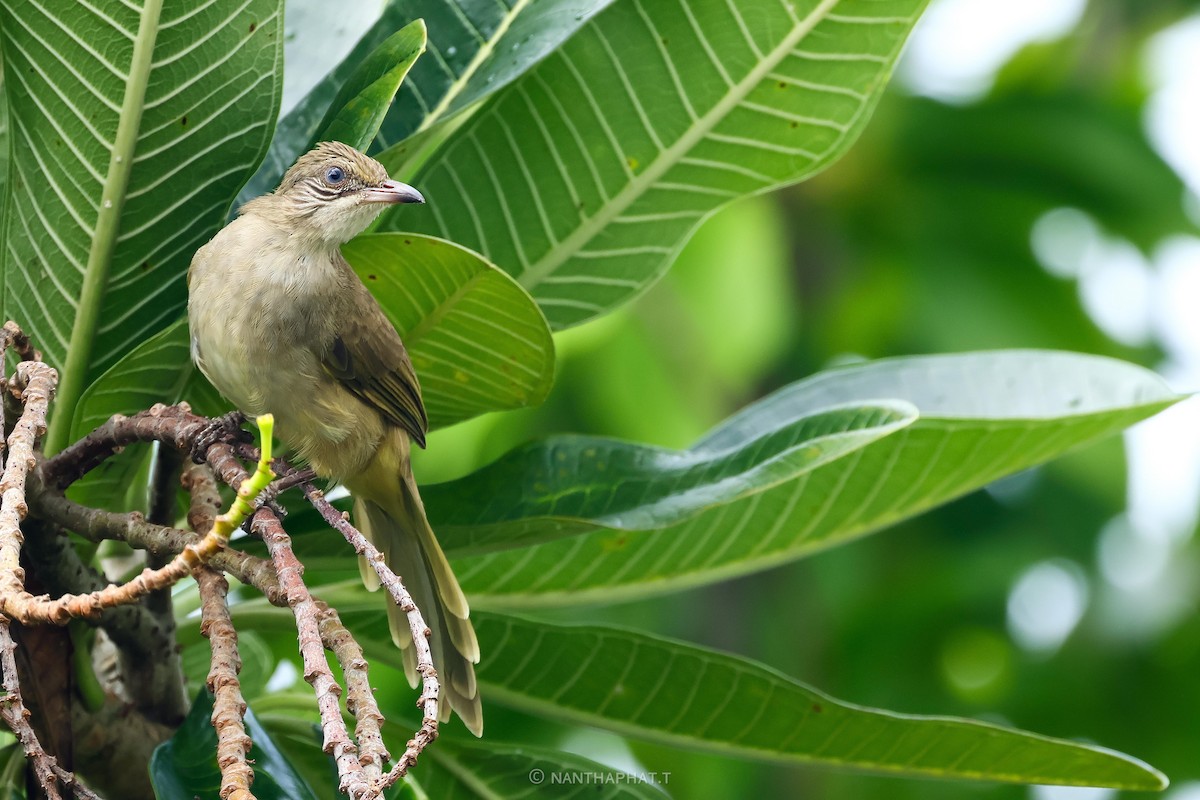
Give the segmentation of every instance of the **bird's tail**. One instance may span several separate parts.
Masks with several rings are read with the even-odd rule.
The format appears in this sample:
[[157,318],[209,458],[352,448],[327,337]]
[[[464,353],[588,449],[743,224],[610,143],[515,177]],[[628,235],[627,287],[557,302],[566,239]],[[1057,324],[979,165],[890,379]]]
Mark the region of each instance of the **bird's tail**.
[[[481,736],[483,721],[474,668],[479,659],[478,641],[470,621],[468,604],[449,563],[429,524],[412,473],[406,468],[401,470],[400,491],[381,500],[377,494],[371,497],[356,495],[354,513],[359,527],[384,556],[387,564],[403,581],[431,631],[430,642],[435,667],[439,675],[442,693],[439,715],[445,722],[453,709],[476,736]],[[389,601],[387,609],[391,636],[402,652],[405,672],[411,685],[417,686],[416,656],[406,615],[395,603]],[[365,561],[360,562],[364,582],[371,590],[379,587],[378,577]]]

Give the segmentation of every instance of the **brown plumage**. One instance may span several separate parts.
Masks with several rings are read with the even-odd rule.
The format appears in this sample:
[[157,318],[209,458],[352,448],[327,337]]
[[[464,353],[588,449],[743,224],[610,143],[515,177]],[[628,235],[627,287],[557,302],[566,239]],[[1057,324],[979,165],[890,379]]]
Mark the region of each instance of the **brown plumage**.
[[[473,667],[480,657],[466,599],[428,523],[409,463],[410,440],[424,447],[428,423],[418,380],[400,338],[373,297],[341,256],[340,246],[366,228],[388,203],[424,201],[413,188],[390,180],[381,164],[342,143],[323,143],[297,161],[274,192],[244,204],[239,216],[196,253],[189,271],[189,317],[193,359],[216,388],[246,414],[274,413],[279,436],[322,476],[342,481],[355,497],[355,520],[405,582],[431,629],[431,647],[444,690],[444,717],[453,709],[477,736],[482,732],[482,716]],[[404,614],[390,601],[387,608],[393,638],[404,651],[405,674],[416,685],[415,659]],[[367,569],[363,580],[374,589],[379,584]]]

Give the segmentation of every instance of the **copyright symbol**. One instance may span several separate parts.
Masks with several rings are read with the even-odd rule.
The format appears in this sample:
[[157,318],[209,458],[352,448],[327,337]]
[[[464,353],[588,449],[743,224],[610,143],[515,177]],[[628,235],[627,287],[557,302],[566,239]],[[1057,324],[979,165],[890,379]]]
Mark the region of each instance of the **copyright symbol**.
[[543,770],[536,768],[530,771],[529,776],[530,782],[535,785],[543,783],[545,776]]

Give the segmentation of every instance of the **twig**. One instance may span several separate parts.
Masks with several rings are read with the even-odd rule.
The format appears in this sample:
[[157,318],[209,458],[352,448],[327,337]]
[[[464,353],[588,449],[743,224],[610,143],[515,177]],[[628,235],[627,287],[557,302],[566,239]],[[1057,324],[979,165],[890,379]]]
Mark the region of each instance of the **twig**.
[[214,696],[211,720],[218,738],[217,761],[222,777],[219,795],[222,800],[255,800],[249,788],[255,776],[246,757],[253,743],[245,730],[243,719],[247,707],[241,691],[238,676],[242,665],[237,646],[237,634],[232,623],[227,602],[228,582],[217,572],[205,566],[196,570],[195,575],[202,600],[202,614],[201,633],[209,639],[212,654],[207,686]]
[[69,445],[43,462],[40,468],[48,486],[64,489],[106,459],[127,445],[137,442],[161,442],[186,452],[195,436],[208,426],[208,419],[192,414],[185,404],[166,406],[160,404],[130,417],[115,415],[83,438]]
[[358,760],[358,753],[341,716],[339,697],[341,690],[327,663],[319,629],[317,605],[302,579],[303,568],[293,552],[289,538],[274,513],[264,508],[255,513],[252,527],[263,539],[273,560],[279,580],[296,621],[305,679],[315,692],[324,735],[323,750],[334,757],[340,779],[339,790],[354,800],[377,796],[370,785]]
[[[178,725],[187,713],[188,701],[183,685],[174,625],[170,625],[140,603],[104,609],[96,621],[118,650],[123,674],[122,684],[138,711],[149,719],[161,723]],[[25,556],[30,570],[38,577],[45,588],[55,594],[92,592],[104,588],[110,581],[81,559],[64,530],[44,519],[34,517],[25,520]]]
[[[8,441],[8,454],[0,480],[0,598],[5,600],[11,594],[24,593],[24,573],[20,565],[20,552],[23,541],[20,525],[28,511],[25,495],[26,478],[35,465],[34,449],[37,439],[45,433],[47,409],[57,381],[57,372],[41,362],[22,362],[17,368],[15,389],[20,389],[25,407]],[[8,613],[7,609],[0,605],[0,612]]]
[[355,527],[349,522],[348,518],[325,498],[324,494],[311,483],[304,483],[302,487],[306,497],[330,526],[341,532],[359,555],[364,557],[379,577],[381,585],[386,589],[395,603],[405,612],[414,644],[418,671],[422,677],[422,692],[417,702],[423,711],[422,725],[407,744],[405,751],[384,779],[384,787],[390,786],[402,777],[416,762],[421,752],[438,737],[438,707],[440,686],[428,640],[430,632],[419,610],[399,577],[387,565],[381,552]]
[[5,694],[0,700],[0,714],[21,743],[27,758],[33,769],[39,784],[49,800],[61,800],[55,768],[57,764],[56,759],[44,750],[29,722],[30,713],[22,701],[15,657],[16,646],[9,629],[10,620],[0,615],[0,667],[3,673],[3,687]]
[[384,766],[391,758],[382,738],[381,726],[384,721],[369,680],[369,665],[360,646],[342,622],[336,611],[323,602],[316,600],[319,629],[323,644],[337,658],[346,682],[346,708],[356,719],[355,736],[360,752],[359,761],[369,782],[377,783],[382,779]]
[[[220,573],[208,567],[196,571],[195,576],[202,600],[202,618],[201,631],[210,641],[212,655],[207,684],[214,697],[212,722],[218,738],[217,760],[222,776],[220,796],[224,800],[255,800],[249,788],[255,776],[246,756],[253,744],[245,731],[243,720],[246,708],[238,677],[242,664],[237,648],[237,634],[232,624],[227,601],[228,583]],[[222,502],[213,475],[207,466],[188,463],[181,478],[191,495],[187,522],[198,532],[208,533],[215,521]]]
[[[153,553],[171,554],[180,553],[187,545],[199,543],[201,537],[191,532],[150,523],[138,512],[120,513],[84,507],[43,486],[36,471],[30,482],[29,501],[37,516],[80,534],[91,541],[114,539]],[[236,577],[242,583],[254,586],[264,593],[272,604],[281,605],[283,600],[270,562],[227,547],[211,557],[207,565]]]

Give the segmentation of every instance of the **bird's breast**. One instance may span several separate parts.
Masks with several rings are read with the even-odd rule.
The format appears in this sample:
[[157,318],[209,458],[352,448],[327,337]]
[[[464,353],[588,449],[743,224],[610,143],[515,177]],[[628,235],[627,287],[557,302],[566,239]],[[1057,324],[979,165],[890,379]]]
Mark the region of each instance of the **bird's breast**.
[[202,270],[193,267],[189,297],[189,320],[194,361],[218,391],[248,415],[274,414],[279,436],[324,475],[348,476],[361,469],[374,453],[383,432],[379,416],[338,383],[323,369],[320,356],[336,333],[344,292],[309,255],[287,252],[286,248],[265,248],[243,259],[244,247],[217,247],[215,252],[206,253]]

